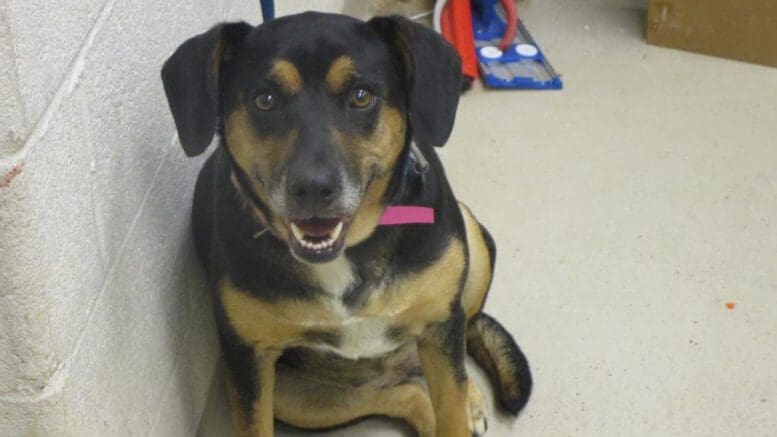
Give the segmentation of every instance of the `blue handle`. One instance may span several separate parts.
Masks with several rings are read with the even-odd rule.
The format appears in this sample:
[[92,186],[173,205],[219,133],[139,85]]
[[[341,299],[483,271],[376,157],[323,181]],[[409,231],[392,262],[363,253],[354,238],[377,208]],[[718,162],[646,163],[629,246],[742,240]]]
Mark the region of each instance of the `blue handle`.
[[273,20],[275,15],[274,8],[274,4],[273,0],[260,0],[261,9],[263,22],[267,22]]

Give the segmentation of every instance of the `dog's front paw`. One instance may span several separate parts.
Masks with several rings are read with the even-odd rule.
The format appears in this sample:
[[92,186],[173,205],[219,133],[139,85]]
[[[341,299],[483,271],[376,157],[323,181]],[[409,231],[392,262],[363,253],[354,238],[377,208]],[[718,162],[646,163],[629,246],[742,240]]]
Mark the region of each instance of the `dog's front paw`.
[[474,382],[470,380],[468,383],[467,402],[468,424],[472,437],[480,437],[484,435],[488,428],[487,419],[487,407],[481,391]]

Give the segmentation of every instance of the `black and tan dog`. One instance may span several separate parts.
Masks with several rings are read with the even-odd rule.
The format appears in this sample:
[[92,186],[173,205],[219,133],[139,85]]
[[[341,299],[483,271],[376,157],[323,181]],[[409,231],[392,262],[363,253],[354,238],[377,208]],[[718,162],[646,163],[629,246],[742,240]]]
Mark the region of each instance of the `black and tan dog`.
[[[422,436],[468,436],[485,432],[485,404],[479,390],[466,378],[465,349],[491,375],[504,408],[516,415],[529,398],[531,379],[525,358],[509,334],[498,323],[481,311],[492,277],[495,249],[491,236],[454,197],[433,147],[444,145],[452,129],[461,85],[460,62],[454,50],[431,30],[400,17],[376,18],[366,22],[343,16],[305,12],[253,27],[244,23],[222,24],[183,43],[161,70],[165,89],[185,153],[191,156],[203,153],[217,131],[222,141],[200,173],[194,196],[193,224],[196,247],[212,281],[221,346],[229,369],[229,386],[236,423],[241,435],[272,436],[274,418],[302,428],[328,428],[375,414],[405,419]],[[381,227],[381,218],[390,207],[401,204],[433,209],[434,221]]]

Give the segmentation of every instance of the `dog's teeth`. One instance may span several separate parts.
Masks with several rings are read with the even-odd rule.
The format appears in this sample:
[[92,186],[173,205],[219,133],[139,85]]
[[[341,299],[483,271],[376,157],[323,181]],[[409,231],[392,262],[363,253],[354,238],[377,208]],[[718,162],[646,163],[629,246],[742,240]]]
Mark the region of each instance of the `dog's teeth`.
[[326,249],[328,249],[332,247],[335,241],[330,238],[328,240],[317,243],[306,243],[305,246],[313,250],[320,251]]
[[341,220],[334,229],[330,237],[330,244],[335,242],[338,238],[343,228],[343,223]]
[[293,234],[297,240],[298,241],[304,244],[305,243],[304,234],[296,225],[292,222],[290,226]]
[[314,238],[312,237],[306,238],[305,234],[294,222],[290,223],[290,228],[292,233],[301,246],[311,250],[320,251],[328,249],[334,246],[342,231],[344,226],[343,222],[339,222],[332,231],[330,235],[327,236],[326,240],[315,242],[310,241],[308,238]]

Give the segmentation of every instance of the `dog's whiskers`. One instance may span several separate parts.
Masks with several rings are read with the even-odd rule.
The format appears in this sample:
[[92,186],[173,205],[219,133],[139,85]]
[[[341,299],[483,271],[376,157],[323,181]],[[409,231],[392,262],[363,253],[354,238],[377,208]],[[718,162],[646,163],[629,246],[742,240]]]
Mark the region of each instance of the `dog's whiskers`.
[[253,235],[253,239],[257,239],[267,232],[268,230],[269,232],[269,228],[265,228],[262,230],[257,232]]

